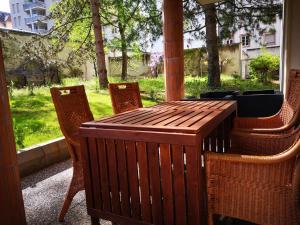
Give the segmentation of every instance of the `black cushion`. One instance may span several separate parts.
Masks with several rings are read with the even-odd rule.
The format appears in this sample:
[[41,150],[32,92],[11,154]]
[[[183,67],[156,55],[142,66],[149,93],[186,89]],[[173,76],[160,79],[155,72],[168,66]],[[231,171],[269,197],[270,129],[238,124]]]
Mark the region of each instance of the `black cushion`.
[[275,94],[275,90],[250,90],[252,91],[247,91],[243,92],[243,95],[247,95],[260,94]]
[[271,116],[277,113],[280,109],[282,105],[283,101],[283,94],[256,94],[258,95],[252,94],[254,95],[241,95],[237,96],[236,95],[238,116],[241,117],[264,117]]

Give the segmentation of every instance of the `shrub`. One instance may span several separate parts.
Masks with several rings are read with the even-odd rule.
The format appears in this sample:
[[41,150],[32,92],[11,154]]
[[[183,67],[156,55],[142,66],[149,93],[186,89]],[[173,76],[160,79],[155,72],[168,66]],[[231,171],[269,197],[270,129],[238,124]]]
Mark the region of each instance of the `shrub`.
[[278,56],[273,55],[269,53],[264,53],[264,54],[256,58],[251,61],[249,66],[250,68],[250,76],[253,77],[257,78],[260,82],[266,83],[270,82],[275,75],[278,74],[280,66],[280,57]]

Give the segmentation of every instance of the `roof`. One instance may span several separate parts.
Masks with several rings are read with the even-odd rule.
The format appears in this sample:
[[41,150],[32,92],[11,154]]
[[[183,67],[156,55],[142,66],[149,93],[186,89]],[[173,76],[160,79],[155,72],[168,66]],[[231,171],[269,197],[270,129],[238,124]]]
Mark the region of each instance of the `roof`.
[[10,17],[10,13],[5,12],[1,11],[0,12],[0,22],[2,22],[2,23],[7,21]]

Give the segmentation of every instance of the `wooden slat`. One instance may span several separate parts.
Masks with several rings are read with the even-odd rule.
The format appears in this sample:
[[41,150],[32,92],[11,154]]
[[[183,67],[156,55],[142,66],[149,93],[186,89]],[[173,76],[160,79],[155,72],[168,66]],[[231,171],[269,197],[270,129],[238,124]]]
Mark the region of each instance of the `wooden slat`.
[[[171,118],[178,115],[179,114],[183,112],[179,111],[173,111],[164,116],[162,116],[154,120],[146,122],[148,123],[147,124],[143,124],[148,126],[151,125],[155,125],[160,123],[161,122]],[[157,126],[159,126],[158,124]],[[162,125],[161,127],[163,127]]]
[[187,189],[188,217],[188,224],[191,225],[196,225],[201,224],[201,216],[205,216],[201,214],[201,207],[204,207],[203,202],[201,202],[201,194],[200,196],[201,190],[202,192],[200,182],[203,182],[201,175],[201,147],[185,147],[186,155],[186,173]]
[[219,153],[223,152],[223,151],[224,143],[223,145],[224,137],[224,124],[223,122],[218,126],[217,135],[217,148],[218,152],[221,152]]
[[217,138],[216,129],[214,130],[213,131],[210,136],[210,139],[211,151],[216,152],[217,148],[216,150],[217,144],[216,146],[217,142]]
[[93,199],[93,207],[98,209],[102,209],[102,199],[101,194],[100,175],[100,170],[99,166],[97,146],[96,139],[92,138],[89,138],[88,140],[89,156],[91,168],[92,181]]
[[166,126],[168,124],[178,120],[187,115],[191,113],[188,111],[183,111],[178,114],[169,118],[167,118],[164,120],[154,125],[157,126]]
[[104,123],[109,122],[117,122],[121,120],[129,118],[142,114],[146,114],[147,112],[147,110],[137,110],[139,109],[131,111],[130,111],[115,115],[108,118],[103,119],[96,121],[95,122],[95,123],[102,122]]
[[186,198],[185,181],[184,160],[184,153],[183,146],[177,145],[172,145],[172,149],[173,165],[174,169],[173,170],[174,176],[173,180],[174,186],[174,192],[175,200],[174,198],[175,210],[175,223],[173,224],[180,225],[186,225],[187,223],[187,214]]
[[118,214],[120,214],[121,210],[120,203],[119,184],[118,180],[117,161],[117,159],[115,145],[114,141],[110,139],[107,139],[106,142],[108,158],[108,165],[109,175],[111,194],[111,202],[112,212]]
[[229,136],[231,125],[231,123],[230,118],[226,118],[228,119],[225,119],[224,124],[224,149],[225,153],[227,149],[228,150],[230,146],[230,140]]
[[203,146],[205,151],[209,151],[210,150],[209,141],[209,135],[207,138],[206,136],[203,142],[205,143],[203,145],[205,146]]
[[194,116],[190,118],[183,123],[178,126],[183,127],[189,127],[196,123],[196,122],[200,121],[208,115],[209,115],[209,112],[201,112],[203,113]]
[[131,216],[137,219],[140,219],[141,215],[140,198],[139,191],[138,174],[137,159],[135,146],[135,142],[131,142],[127,141],[128,142],[125,142],[127,148],[127,152],[128,172],[128,177],[129,185],[131,200]]
[[194,109],[204,109],[207,105],[211,104],[211,101],[201,101],[191,107],[189,108]]
[[163,212],[164,224],[174,224],[174,206],[173,189],[172,168],[172,164],[171,149],[169,144],[161,144],[160,147],[161,169],[162,194],[163,198]]
[[217,110],[221,108],[222,107],[228,103],[225,101],[219,101],[221,102],[216,102],[216,104],[212,105],[211,105],[207,108]]
[[144,142],[137,142],[136,145],[137,154],[138,158],[139,170],[139,178],[141,197],[141,217],[144,221],[151,222],[152,222],[152,217],[150,201],[149,178],[148,156],[147,154],[146,145]]
[[111,206],[110,191],[110,187],[108,175],[107,155],[105,142],[103,139],[99,139],[97,140],[98,152],[98,158],[100,170],[100,174],[101,190],[103,206],[103,210],[107,211],[111,211]]
[[[143,118],[142,120],[138,119],[140,120],[134,121],[135,126],[136,125],[147,124],[147,123],[163,116],[168,116],[169,112],[170,111],[159,111],[157,112],[153,115],[152,116],[147,118]],[[133,124],[132,122],[131,124]]]
[[156,225],[161,225],[164,223],[163,222],[162,202],[160,177],[159,152],[158,145],[153,143],[148,143],[147,146],[148,157],[149,165],[150,185],[152,200],[152,211],[153,223]]
[[124,216],[130,216],[130,210],[129,191],[128,176],[127,171],[126,152],[124,141],[121,141],[117,140],[116,143],[117,154],[118,166],[118,173],[121,196],[121,214]]
[[200,113],[197,111],[193,112],[190,112],[186,115],[182,117],[181,118],[174,121],[173,122],[168,124],[168,126],[178,126],[180,125],[191,118],[192,118],[198,115]]
[[86,201],[87,207],[93,207],[93,203],[92,178],[92,171],[90,167],[91,163],[90,162],[90,156],[89,152],[90,152],[88,144],[88,138],[81,138],[80,142],[82,155],[82,161],[84,177],[85,186],[86,194]]

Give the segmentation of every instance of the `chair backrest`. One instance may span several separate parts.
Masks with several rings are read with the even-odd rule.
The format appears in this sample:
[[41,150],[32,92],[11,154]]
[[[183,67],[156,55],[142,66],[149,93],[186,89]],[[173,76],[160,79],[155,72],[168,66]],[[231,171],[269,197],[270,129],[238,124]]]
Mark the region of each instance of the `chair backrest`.
[[282,121],[284,124],[288,124],[295,120],[295,123],[298,120],[300,113],[300,70],[291,70],[290,72],[289,81],[288,83],[286,97],[281,110],[280,113],[280,117]]
[[143,107],[140,94],[139,86],[137,82],[133,83],[110,83],[109,86],[109,90],[111,98],[112,105],[114,113],[117,114],[128,111]]
[[79,86],[75,86],[58,88],[52,88],[50,89],[53,101],[56,111],[61,129],[68,143],[72,145],[72,143],[79,143],[79,141],[76,137],[80,127],[82,123],[90,121],[94,119],[88,103],[88,102],[84,87],[83,85]]

